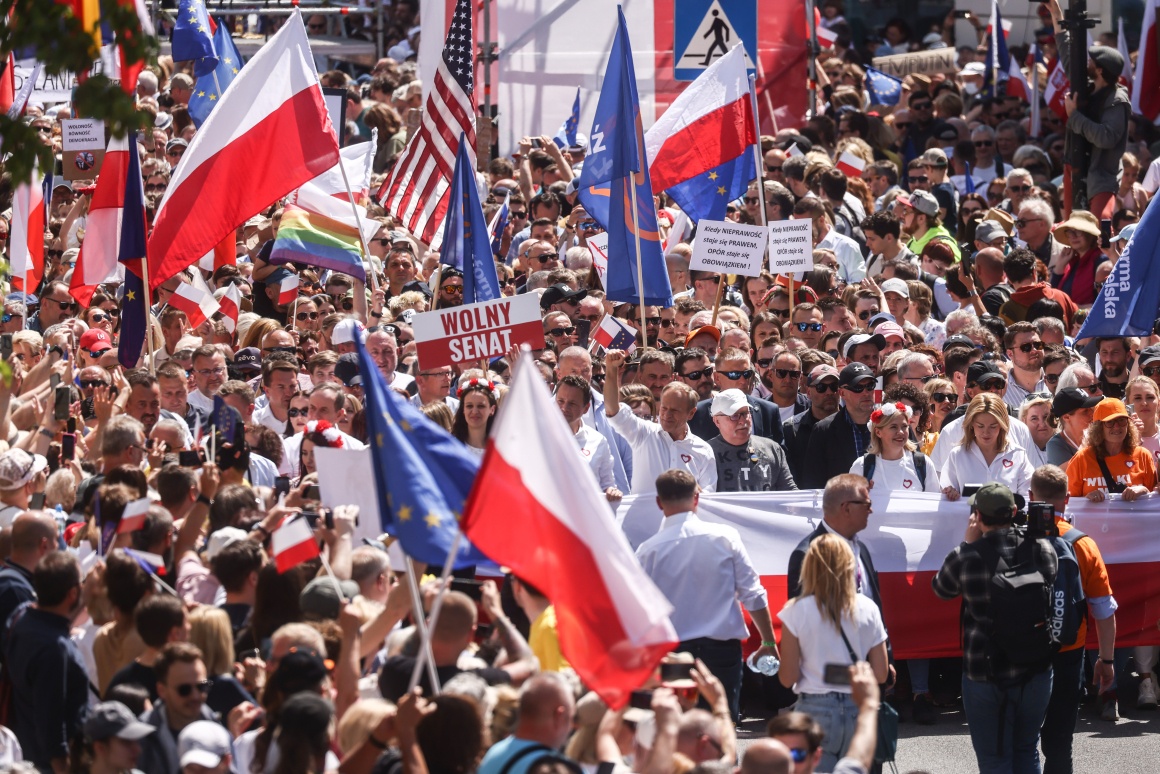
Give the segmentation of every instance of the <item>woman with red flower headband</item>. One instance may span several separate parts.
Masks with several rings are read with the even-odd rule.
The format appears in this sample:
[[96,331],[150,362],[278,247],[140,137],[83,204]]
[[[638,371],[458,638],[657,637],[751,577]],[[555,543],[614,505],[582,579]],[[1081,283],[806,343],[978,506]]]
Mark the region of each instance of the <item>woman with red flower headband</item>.
[[460,402],[453,422],[452,435],[464,443],[473,451],[482,457],[494,418],[498,403],[498,395],[495,383],[483,378],[472,378],[460,383],[458,390]]
[[865,477],[873,482],[876,491],[941,492],[939,475],[927,457],[916,450],[916,446],[910,439],[910,420],[913,415],[913,408],[901,402],[885,403],[870,414],[871,437],[867,453],[853,462],[850,472]]
[[298,477],[294,482],[295,486],[307,475],[317,472],[314,456],[314,449],[319,446],[330,448],[343,448],[344,442],[340,430],[326,420],[310,420],[306,425],[303,431],[303,436],[299,451],[298,468]]

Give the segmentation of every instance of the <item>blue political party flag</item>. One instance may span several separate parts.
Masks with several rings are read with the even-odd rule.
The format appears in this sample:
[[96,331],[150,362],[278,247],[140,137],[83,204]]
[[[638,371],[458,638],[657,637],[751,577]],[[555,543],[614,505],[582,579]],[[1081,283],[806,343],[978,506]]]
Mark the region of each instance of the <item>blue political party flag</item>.
[[218,66],[218,57],[214,42],[215,25],[209,16],[203,0],[180,0],[171,39],[172,58],[177,61],[194,60],[194,73],[197,78],[209,75]]
[[[1080,330],[1076,337],[1076,341],[1097,337],[1150,336],[1160,308],[1160,209],[1154,206],[1145,209],[1143,216],[1132,232],[1123,253],[1115,263]],[[1130,224],[1125,230],[1134,228]]]
[[[127,369],[136,368],[144,346],[148,322],[149,295],[142,280],[146,255],[146,232],[145,199],[138,153],[128,153],[128,159],[118,260],[126,266],[118,357],[120,364]],[[135,149],[137,138],[134,130],[128,137],[128,147]]]
[[[648,170],[631,47],[623,10],[618,6],[618,25],[589,139],[589,148],[578,184],[578,197],[585,209],[608,233],[609,263],[605,278],[606,296],[609,300],[671,307],[672,293],[658,232],[656,212]],[[644,286],[638,288],[638,258]],[[632,204],[634,187],[636,204],[635,213]]]
[[[404,551],[414,559],[439,566],[445,562],[459,526],[465,503],[481,462],[466,446],[429,420],[421,411],[389,387],[360,339],[357,344],[374,478],[378,496],[378,509],[383,530],[399,539]],[[455,565],[463,566],[487,561],[463,538]]]
[[890,105],[897,105],[901,97],[902,85],[901,80],[871,67],[866,67],[866,87],[870,97],[871,104]]
[[562,149],[577,145],[577,133],[580,114],[580,90],[578,86],[572,110],[569,116],[563,123],[553,138],[553,142]]
[[972,170],[970,162],[965,162],[965,180],[964,185],[967,196],[976,192],[976,188],[974,180],[972,176]]
[[499,299],[501,292],[490,237],[478,194],[474,168],[465,136],[461,134],[451,185],[440,258],[442,264],[454,267],[463,273],[463,304]]
[[196,87],[189,101],[188,111],[195,126],[200,128],[229,85],[237,76],[243,64],[242,59],[234,44],[227,25],[219,23],[213,38],[214,46],[218,56],[216,68],[204,77],[199,77]]

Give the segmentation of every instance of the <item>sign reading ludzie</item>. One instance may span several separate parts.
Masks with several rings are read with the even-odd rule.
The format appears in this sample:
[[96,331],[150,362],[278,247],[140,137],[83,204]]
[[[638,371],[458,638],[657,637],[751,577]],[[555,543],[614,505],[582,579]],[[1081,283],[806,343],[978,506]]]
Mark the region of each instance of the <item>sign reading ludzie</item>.
[[543,349],[544,341],[538,295],[534,293],[433,311],[414,316],[412,323],[419,361],[425,369],[447,365],[470,364],[481,359],[504,356],[512,346],[526,344],[535,349]]

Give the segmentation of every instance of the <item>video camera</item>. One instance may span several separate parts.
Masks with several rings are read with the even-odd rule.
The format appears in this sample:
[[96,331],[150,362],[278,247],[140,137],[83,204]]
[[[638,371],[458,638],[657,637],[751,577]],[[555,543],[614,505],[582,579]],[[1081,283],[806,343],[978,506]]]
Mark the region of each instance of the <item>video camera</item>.
[[1032,538],[1057,537],[1059,533],[1054,514],[1054,508],[1050,503],[1033,501],[1026,504],[1026,508],[1016,512],[1014,522],[1015,526],[1025,529],[1027,537]]

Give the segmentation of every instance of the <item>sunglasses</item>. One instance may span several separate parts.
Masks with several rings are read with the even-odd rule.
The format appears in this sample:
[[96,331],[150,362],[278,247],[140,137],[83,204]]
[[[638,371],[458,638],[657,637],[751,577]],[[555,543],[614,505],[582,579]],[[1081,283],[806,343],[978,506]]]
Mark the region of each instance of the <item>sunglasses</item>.
[[820,394],[831,392],[837,393],[839,389],[839,384],[835,381],[833,382],[826,382],[815,385],[811,388]]
[[984,383],[974,385],[977,387],[985,391],[991,391],[1005,389],[1006,385],[1006,381],[999,379],[992,379]]
[[808,330],[816,332],[820,332],[824,327],[822,323],[815,323],[800,322],[793,325],[801,332],[804,332]]
[[[668,319],[660,318],[660,324],[662,328],[672,328],[677,326],[677,323],[675,319]],[[651,317],[650,319],[650,325],[651,323]]]
[[959,209],[964,216],[968,216],[975,213],[984,211],[982,207],[963,207]]
[[511,287],[516,286],[517,282],[515,278],[510,278],[504,279],[500,281],[501,287]]
[[187,683],[176,686],[175,690],[180,697],[187,698],[192,695],[195,690],[204,696],[208,694],[213,685],[213,680],[206,680],[195,683]]
[[343,311],[353,311],[353,299],[344,299],[339,305]]
[[755,363],[758,367],[768,369],[773,363],[775,358],[761,358],[755,360]]
[[100,380],[79,380],[79,385],[82,389],[97,388],[95,387],[105,386],[107,382]]
[[462,296],[463,292],[463,285],[445,285],[441,287],[441,291],[449,295],[458,296]]
[[166,191],[167,185],[163,183],[161,184],[147,184],[145,187],[146,192],[152,193],[157,192],[161,192]]
[[932,402],[939,403],[952,403],[956,400],[956,396],[954,394],[946,393],[934,393],[930,395]]
[[841,388],[855,394],[861,394],[869,390],[873,390],[874,388],[872,383],[866,383],[868,384],[845,386]]
[[747,369],[742,371],[724,371],[718,372],[730,380],[734,380],[749,379],[753,377],[755,373],[753,369]]
[[692,371],[681,375],[681,378],[694,381],[698,381],[704,378],[711,378],[715,370],[713,366],[710,366],[703,369]]
[[[1141,369],[1143,374],[1151,378],[1160,375],[1160,366],[1149,366]],[[1055,376],[1053,383],[1057,382],[1059,377]],[[1049,376],[1045,375],[1045,381]]]
[[1032,350],[1041,351],[1045,350],[1045,344],[1041,341],[1035,341],[1022,344],[1018,348],[1022,353],[1030,353]]
[[1010,185],[1007,186],[1007,190],[1024,193],[1030,192],[1034,186],[1028,185],[1024,185],[1018,186]]
[[871,309],[860,312],[858,316],[860,320],[864,321],[869,319],[873,315],[879,314],[879,308],[871,308]]
[[974,146],[978,148],[985,147],[993,147],[993,141],[989,140],[984,140],[982,141],[974,141]]
[[[1046,384],[1053,385],[1057,384],[1060,378],[1060,374],[1055,374],[1045,373],[1043,377]],[[1147,369],[1143,369],[1145,374],[1151,376],[1151,374],[1148,374]],[[1152,370],[1160,371],[1160,367]]]
[[791,379],[796,380],[800,378],[801,374],[801,370],[775,369],[774,372],[778,378],[785,379]]
[[791,758],[795,764],[801,764],[807,759],[809,752],[803,748],[790,748]]
[[920,381],[924,385],[935,379],[939,378],[939,375],[935,374],[921,377],[912,377],[912,378]]
[[512,211],[510,214],[512,219],[525,219],[528,217],[528,213],[525,211]]
[[314,320],[318,319],[319,315],[318,312],[300,312],[296,314],[296,320],[301,321],[308,320],[306,319]]
[[558,259],[559,256],[558,253],[553,252],[551,253],[546,253],[539,256],[534,257],[533,260],[536,260],[542,264],[545,264],[551,261]]
[[746,196],[743,201],[747,204],[757,204],[759,200],[759,197],[752,197]]
[[910,176],[909,180],[911,184],[927,183],[929,180],[929,176]]
[[551,329],[547,332],[549,336],[557,337],[565,335],[573,335],[576,330],[574,326],[570,326],[566,327],[559,327]]
[[[652,327],[661,326],[662,318],[658,316],[656,317],[646,317],[645,322],[647,327]],[[580,302],[576,301],[572,303],[578,304]]]
[[782,171],[782,167],[780,164],[775,166],[766,164],[765,167],[766,171],[772,173],[779,173]]
[[308,409],[290,408],[287,413],[289,418],[293,418],[304,417],[308,415]]
[[721,278],[718,274],[713,276],[705,277],[698,278],[701,280],[710,282],[714,284],[720,284]]
[[56,299],[50,298],[45,299],[45,301],[50,301],[58,304],[62,311],[71,309],[75,306],[75,302],[71,300],[67,301],[63,301]]

